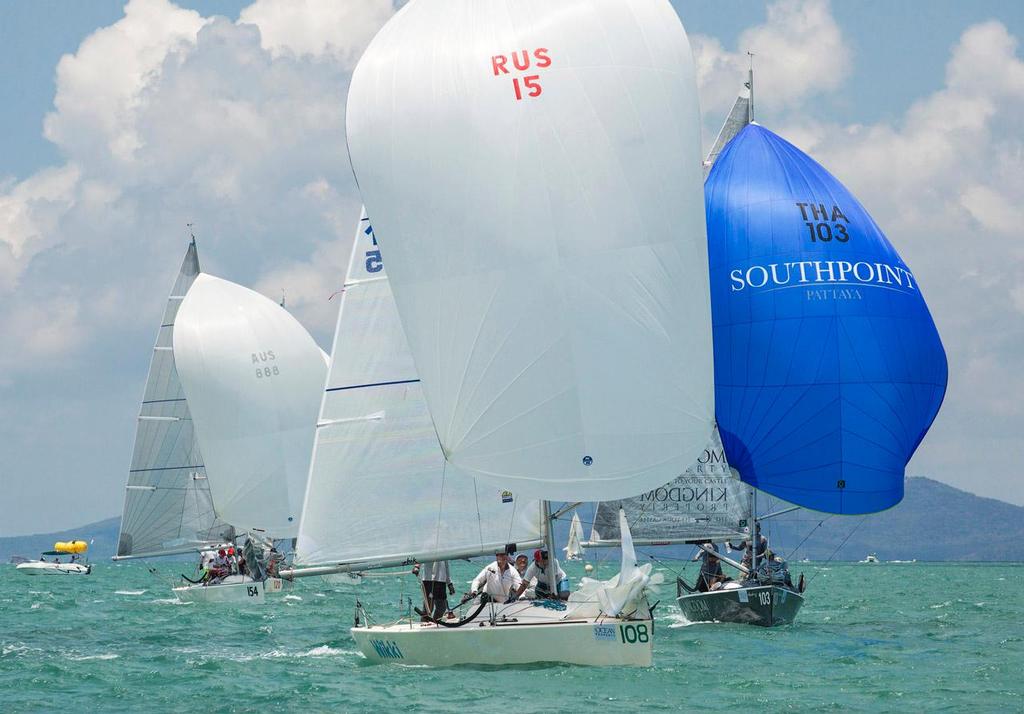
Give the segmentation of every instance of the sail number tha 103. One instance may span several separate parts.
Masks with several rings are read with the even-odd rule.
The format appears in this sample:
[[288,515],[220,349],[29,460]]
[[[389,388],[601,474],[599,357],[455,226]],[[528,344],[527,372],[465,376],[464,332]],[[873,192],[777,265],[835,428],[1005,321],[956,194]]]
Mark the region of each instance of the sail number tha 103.
[[[502,77],[511,75],[515,72],[523,73],[532,70],[542,70],[550,67],[552,63],[548,48],[537,48],[531,51],[526,49],[505,54],[498,54],[491,57],[491,65],[494,77]],[[522,76],[512,76],[512,87],[517,102],[527,98],[537,98],[544,92],[540,81],[541,75],[536,73]]]
[[803,219],[809,231],[811,242],[830,242],[834,239],[841,243],[847,243],[850,239],[847,227],[850,222],[838,205],[833,205],[830,213],[824,204],[811,202],[797,202],[796,206],[800,209]]

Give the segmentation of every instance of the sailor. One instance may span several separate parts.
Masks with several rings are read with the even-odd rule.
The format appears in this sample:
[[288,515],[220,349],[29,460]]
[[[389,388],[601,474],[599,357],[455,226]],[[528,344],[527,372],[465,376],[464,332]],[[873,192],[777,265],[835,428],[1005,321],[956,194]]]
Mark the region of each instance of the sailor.
[[527,569],[524,579],[525,584],[535,583],[536,598],[556,599],[556,596],[550,592],[549,574],[549,568],[553,567],[557,576],[557,599],[567,600],[569,596],[569,585],[566,573],[561,568],[556,558],[552,567],[549,558],[548,550],[537,550],[534,554],[534,561]]
[[728,541],[726,543],[727,547],[733,550],[742,550],[744,553],[741,564],[745,567],[749,569],[752,564],[752,540],[758,540],[757,556],[759,561],[762,562],[770,555],[767,538],[760,532],[760,524],[757,525],[755,538],[746,540],[739,544],[735,545]]
[[451,617],[454,616],[449,607],[447,598],[447,594],[454,594],[455,590],[450,578],[448,561],[435,561],[419,564],[419,576],[428,615],[434,620],[438,620],[447,615]]
[[701,592],[706,592],[712,590],[715,584],[726,579],[722,570],[721,564],[719,559],[715,554],[719,552],[717,547],[714,543],[710,543],[703,544],[714,552],[702,549],[698,552],[692,560],[701,560],[701,568],[697,583],[697,589]]
[[471,587],[471,596],[485,591],[495,602],[504,603],[518,596],[524,588],[522,587],[524,582],[515,568],[510,565],[507,552],[495,552],[495,563],[490,564],[483,569],[473,581]]
[[515,563],[515,567],[520,576],[524,576],[527,569],[529,563],[529,559],[527,555],[521,552],[516,558]]

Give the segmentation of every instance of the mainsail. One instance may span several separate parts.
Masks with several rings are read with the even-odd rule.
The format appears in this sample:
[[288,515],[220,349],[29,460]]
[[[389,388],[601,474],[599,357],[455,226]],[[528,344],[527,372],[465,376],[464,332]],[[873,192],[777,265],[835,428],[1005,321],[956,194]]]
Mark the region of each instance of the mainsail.
[[704,448],[713,428],[713,376],[697,89],[692,53],[684,29],[668,0],[565,0],[554,5],[543,0],[417,0],[406,5],[376,36],[354,72],[347,110],[348,146],[361,191],[388,264],[390,283],[433,421],[448,464],[518,494],[571,501],[626,497],[663,484],[686,469]]
[[305,489],[318,407],[327,369],[322,352],[304,328],[280,305],[246,288],[203,273],[196,278],[179,309],[173,340],[174,355],[210,477],[210,488],[219,516],[239,530],[260,531],[268,538],[293,538],[297,535],[301,503]]
[[223,541],[233,536],[231,529],[218,521],[211,499],[204,462],[196,441],[190,411],[176,370],[172,347],[175,320],[182,299],[200,271],[195,241],[189,246],[166,306],[156,340],[138,419],[118,541],[117,558],[156,556],[185,552]]
[[479,484],[444,460],[399,318],[374,232],[363,213],[342,295],[329,375],[324,393],[296,553],[296,563],[301,566],[443,558],[449,555],[492,552],[508,543],[536,543],[539,539],[540,504],[488,484]]
[[582,543],[584,535],[582,525],[578,513],[574,512],[570,525],[570,529],[567,539],[567,544],[564,549],[567,560],[573,560],[580,559],[584,554]]
[[891,507],[902,499],[905,467],[936,416],[947,386],[947,365],[944,350],[916,278],[857,199],[837,179],[799,149],[755,123],[744,128],[723,151],[708,178],[706,188],[714,325],[716,404],[718,423],[728,460],[747,483],[790,502],[817,510],[847,514],[872,512]]
[[711,441],[698,459],[685,472],[669,483],[632,498],[619,501],[601,502],[597,504],[591,538],[588,545],[619,545],[619,510],[621,506],[629,523],[635,544],[653,545],[708,541],[715,542],[749,537],[750,529],[750,490],[729,468],[717,429]]

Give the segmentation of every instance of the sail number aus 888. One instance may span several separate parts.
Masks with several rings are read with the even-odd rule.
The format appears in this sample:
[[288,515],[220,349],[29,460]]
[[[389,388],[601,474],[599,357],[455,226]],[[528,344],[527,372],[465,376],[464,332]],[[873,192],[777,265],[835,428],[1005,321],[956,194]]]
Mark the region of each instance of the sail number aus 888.
[[267,367],[257,368],[256,373],[258,379],[268,378],[279,375],[280,371],[276,365],[271,367]]
[[622,642],[630,644],[637,643],[645,643],[649,642],[648,626],[645,624],[639,624],[635,625],[629,624],[619,626]]

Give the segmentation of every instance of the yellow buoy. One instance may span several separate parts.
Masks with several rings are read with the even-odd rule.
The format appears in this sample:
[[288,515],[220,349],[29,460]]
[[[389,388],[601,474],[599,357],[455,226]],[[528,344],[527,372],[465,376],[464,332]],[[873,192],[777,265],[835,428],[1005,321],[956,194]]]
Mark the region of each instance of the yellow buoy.
[[54,550],[61,553],[78,554],[85,553],[88,549],[88,545],[85,541],[75,540],[77,541],[65,542],[58,542],[54,544]]

